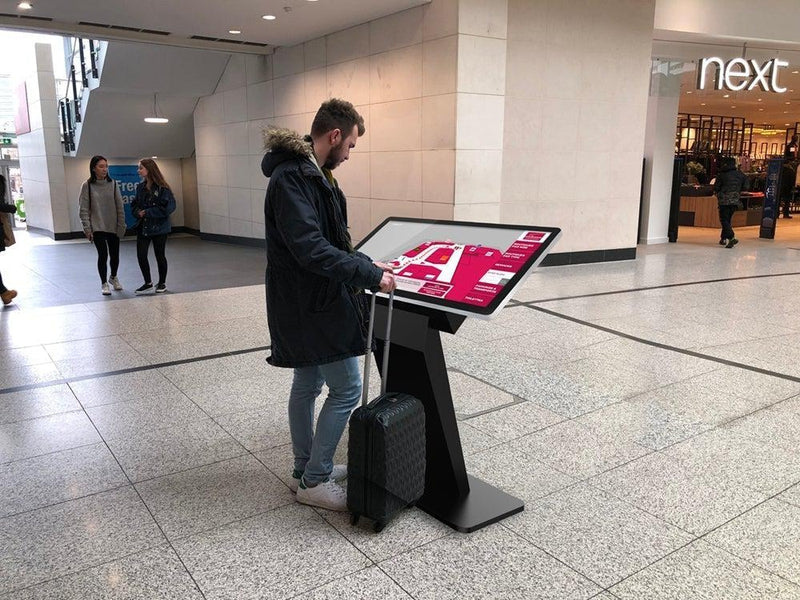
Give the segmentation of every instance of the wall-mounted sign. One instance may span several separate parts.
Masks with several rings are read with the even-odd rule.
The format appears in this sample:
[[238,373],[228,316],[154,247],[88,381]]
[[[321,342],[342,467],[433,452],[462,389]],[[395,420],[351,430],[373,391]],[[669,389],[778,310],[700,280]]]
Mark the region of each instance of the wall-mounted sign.
[[139,165],[110,165],[108,171],[110,177],[117,181],[123,201],[126,225],[129,229],[134,227],[138,221],[138,217],[134,216],[131,211],[131,202],[135,197],[137,184],[141,181],[137,170]]
[[776,58],[760,64],[755,60],[747,60],[743,58],[734,58],[726,62],[718,56],[700,59],[697,75],[697,89],[705,89],[707,78],[708,66],[713,65],[714,88],[718,90],[726,89],[731,91],[752,90],[758,86],[764,91],[779,93],[787,92],[787,88],[778,86],[779,69],[788,67],[789,62]]

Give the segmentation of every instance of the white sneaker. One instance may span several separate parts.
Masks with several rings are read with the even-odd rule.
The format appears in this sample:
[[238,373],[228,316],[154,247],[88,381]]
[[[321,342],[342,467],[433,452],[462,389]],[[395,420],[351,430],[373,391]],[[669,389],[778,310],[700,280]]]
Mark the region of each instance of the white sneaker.
[[118,291],[123,290],[123,287],[119,280],[117,276],[112,276],[109,280],[109,284],[112,286],[115,291]]
[[101,290],[102,295],[103,295],[107,296],[112,294],[111,293],[110,288],[108,283],[102,283]]
[[[341,482],[347,478],[347,466],[342,464],[334,465],[331,473],[329,479],[335,482]],[[300,477],[295,476],[298,471],[293,471],[292,475],[288,483],[290,489],[293,493],[297,493]]]
[[334,511],[347,512],[347,492],[333,481],[329,480],[318,484],[313,487],[306,487],[301,483],[297,491],[297,501],[304,504],[318,507]]

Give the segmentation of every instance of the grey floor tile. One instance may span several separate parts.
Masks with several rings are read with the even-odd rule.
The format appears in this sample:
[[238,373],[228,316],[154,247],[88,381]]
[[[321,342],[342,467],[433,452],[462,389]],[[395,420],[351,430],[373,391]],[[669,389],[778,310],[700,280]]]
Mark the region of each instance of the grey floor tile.
[[245,449],[216,424],[209,419],[145,432],[129,437],[115,438],[107,441],[109,446],[130,479],[137,482],[205,465],[244,454]]
[[0,394],[0,423],[7,423],[78,410],[82,409],[66,383],[52,386],[41,387],[22,391]]
[[796,453],[784,448],[741,436],[728,429],[715,429],[662,451],[667,455],[677,460],[682,468],[700,475],[709,474],[732,485],[750,488],[768,495],[773,495],[800,480],[800,464],[797,460]]
[[174,395],[150,397],[88,408],[85,410],[105,440],[121,437],[131,437],[158,429],[179,426],[206,419],[209,417],[193,402],[179,392]]
[[146,398],[180,395],[180,391],[160,373],[156,370],[145,370],[72,382],[68,384],[84,407],[90,407]]
[[[222,415],[216,418],[217,423],[246,448],[251,451],[257,451],[286,444],[291,441],[288,422],[287,409],[286,405],[276,404],[265,404],[262,408],[256,411],[248,411]],[[321,406],[322,402],[317,402]]]
[[504,406],[519,401],[513,395],[468,375],[455,371],[449,371],[448,376],[454,408],[457,414],[466,416]]
[[603,587],[608,587],[693,540],[693,536],[625,503],[609,494],[585,484],[580,484],[527,504],[525,511],[504,521],[504,525],[556,558]]
[[503,442],[480,430],[463,421],[458,421],[458,427],[462,450],[464,456],[477,453],[486,450],[491,447],[504,443]]
[[620,442],[603,432],[594,430],[573,420],[567,420],[511,442],[511,446],[577,479],[588,478],[651,452],[651,450],[635,443]]
[[279,369],[264,369],[264,375],[245,378],[229,382],[224,382],[211,386],[194,387],[185,389],[185,394],[210,415],[214,417],[231,413],[262,410],[267,404],[281,403],[286,406],[291,386],[291,370]]
[[0,350],[0,364],[7,368],[13,368],[41,364],[52,363],[52,359],[43,346],[38,345],[15,348],[11,348],[7,350]]
[[0,517],[34,509],[125,485],[129,482],[104,443],[98,443],[8,463],[0,465]]
[[126,557],[70,575],[65,576],[9,594],[3,599],[12,600],[136,600],[162,598],[173,600],[202,600],[202,596],[176,555],[166,544],[147,551]]
[[187,536],[294,502],[294,497],[285,485],[252,456],[247,455],[139,483],[135,486],[168,539]]
[[175,549],[207,598],[239,600],[289,598],[369,566],[369,560],[357,550],[310,508],[294,504],[195,536],[174,541]]
[[[226,381],[233,381],[251,375],[244,367],[244,359],[238,356],[227,356],[222,358],[218,358],[159,368],[159,372],[180,389],[184,389],[208,386],[212,387]],[[266,370],[266,365],[262,366]]]
[[105,355],[94,356],[90,358],[76,358],[61,360],[56,362],[57,367],[64,378],[68,379],[112,372],[132,368],[145,366],[149,364],[149,360],[133,350]]
[[0,463],[27,458],[95,443],[102,440],[83,411],[74,411],[0,425]]
[[524,401],[519,403],[471,418],[466,419],[466,423],[494,438],[503,441],[512,440],[539,430],[564,420],[562,416],[550,410],[541,407],[530,401]]
[[125,487],[0,520],[0,593],[22,588],[148,549],[163,542],[164,538],[132,487]]
[[800,586],[800,507],[778,501],[773,499],[734,519],[706,536],[706,541],[722,548],[732,554],[757,565],[770,572],[779,575]]
[[99,356],[103,356],[115,354],[132,354],[133,349],[119,336],[110,336],[91,338],[45,345],[44,347],[53,361],[57,362],[72,359],[94,360]]
[[0,389],[9,388],[26,385],[35,384],[41,384],[51,382],[57,382],[63,379],[62,374],[54,363],[44,363],[31,365],[0,369]]
[[735,434],[781,447],[794,452],[800,443],[800,415],[789,408],[784,408],[782,403],[773,408],[762,410],[724,425],[725,429]]
[[643,510],[672,524],[696,535],[705,533],[747,510],[766,499],[765,495],[746,488],[735,486],[709,475],[698,475],[685,469],[674,459],[657,453],[643,457],[611,471],[606,472],[587,481],[592,484]]
[[647,569],[612,587],[609,591],[622,600],[682,600],[687,599],[700,600],[797,600],[800,596],[800,588],[785,580],[702,541],[698,541],[679,550]]
[[783,493],[777,496],[781,500],[788,503],[792,504],[795,506],[800,507],[800,484],[796,484],[787,490]]
[[501,526],[492,526],[470,534],[453,534],[378,564],[384,571],[416,600],[460,600],[464,598],[491,598],[501,600],[535,599],[552,600],[590,598],[602,589]]
[[529,501],[542,497],[573,484],[575,480],[545,464],[515,450],[507,444],[492,448],[483,452],[465,457],[466,466],[469,473],[495,486],[516,497]]
[[337,580],[318,588],[295,597],[295,600],[351,600],[355,598],[380,598],[384,600],[414,600],[406,592],[382,571],[377,567],[370,567],[363,570]]
[[398,513],[387,525],[380,535],[376,535],[372,528],[372,522],[368,519],[361,519],[356,526],[351,525],[349,513],[326,511],[321,515],[358,549],[376,563],[451,534],[452,529],[419,509],[409,508]]

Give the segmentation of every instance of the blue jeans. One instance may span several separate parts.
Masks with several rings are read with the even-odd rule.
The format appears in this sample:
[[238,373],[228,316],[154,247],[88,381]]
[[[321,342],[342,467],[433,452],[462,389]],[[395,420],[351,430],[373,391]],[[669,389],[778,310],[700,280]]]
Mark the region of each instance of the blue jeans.
[[[358,356],[339,361],[312,367],[295,368],[288,406],[289,423],[294,455],[294,468],[303,474],[304,483],[312,485],[326,480],[332,471],[334,454],[350,415],[360,401],[362,387]],[[315,433],[313,426],[315,401],[321,392],[323,383],[327,383],[330,392],[319,414]]]

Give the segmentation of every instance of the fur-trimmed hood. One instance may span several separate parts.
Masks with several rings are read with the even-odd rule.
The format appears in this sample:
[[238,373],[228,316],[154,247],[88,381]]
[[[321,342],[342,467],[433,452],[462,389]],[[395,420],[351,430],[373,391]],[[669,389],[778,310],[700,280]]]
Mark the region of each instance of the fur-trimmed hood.
[[264,146],[266,153],[262,161],[262,172],[269,178],[276,166],[285,161],[306,157],[311,159],[313,155],[309,137],[301,135],[293,130],[270,126],[263,130]]

